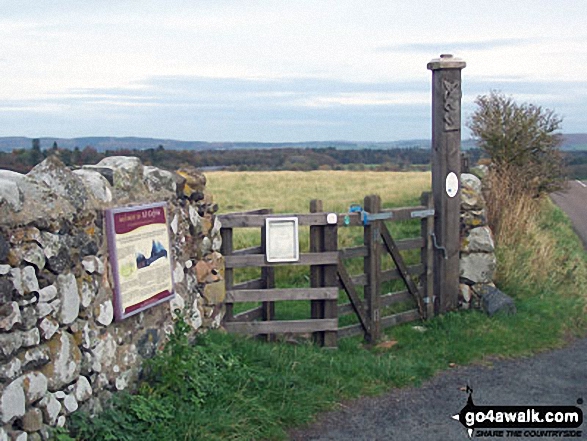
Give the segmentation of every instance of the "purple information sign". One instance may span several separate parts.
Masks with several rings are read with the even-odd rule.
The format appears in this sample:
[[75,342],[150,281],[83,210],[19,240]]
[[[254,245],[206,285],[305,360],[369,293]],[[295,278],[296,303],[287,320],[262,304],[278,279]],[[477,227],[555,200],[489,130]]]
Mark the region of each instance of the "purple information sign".
[[109,253],[114,283],[114,297],[113,301],[116,320],[121,320],[153,306],[169,300],[174,297],[172,266],[172,259],[170,251],[170,238],[167,217],[167,204],[163,202],[130,207],[107,209],[105,213]]

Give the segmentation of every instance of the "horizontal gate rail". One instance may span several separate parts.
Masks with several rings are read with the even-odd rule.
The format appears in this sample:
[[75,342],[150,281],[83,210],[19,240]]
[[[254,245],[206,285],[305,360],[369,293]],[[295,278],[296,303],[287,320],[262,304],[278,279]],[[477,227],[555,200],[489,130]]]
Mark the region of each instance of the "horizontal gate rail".
[[255,308],[242,312],[233,316],[231,321],[237,322],[241,322],[252,321],[262,319],[265,312],[264,306],[260,306]]
[[407,311],[384,317],[381,318],[381,328],[384,329],[389,327],[398,325],[404,323],[420,320],[421,318],[419,309],[413,309]]
[[233,255],[237,256],[238,255],[250,255],[263,254],[263,248],[260,246],[256,247],[253,247],[245,248],[233,251]]
[[259,215],[241,214],[228,214],[220,215],[219,217],[223,227],[228,228],[244,228],[255,227],[259,228],[265,226],[266,219],[285,217],[297,217],[299,226],[316,226],[327,225],[327,213],[305,213],[301,214],[263,214]]
[[[223,214],[218,216],[224,228],[235,228],[264,227],[266,219],[270,218],[287,217],[298,217],[298,226],[320,226],[329,225],[327,219],[328,213],[278,214],[267,213],[268,210],[259,210],[263,213],[250,212],[244,213],[233,213]],[[403,207],[392,209],[387,209],[381,210],[378,214],[386,215],[386,220],[392,221],[404,221],[412,219],[431,215],[429,210],[425,205],[410,207]],[[337,224],[339,227],[348,226],[364,226],[362,212],[354,212],[352,213],[343,213],[337,214]]]
[[[396,269],[392,270],[382,271],[381,274],[381,281],[384,282],[401,279],[400,272]],[[407,267],[408,274],[412,275],[419,276],[423,274],[425,270],[425,266],[422,264],[416,264]],[[352,276],[351,279],[353,284],[357,285],[362,286],[366,285],[367,281],[365,273],[360,275]]]
[[338,331],[338,318],[329,318],[327,319],[294,320],[282,321],[268,321],[246,322],[226,322],[224,325],[227,331],[232,332],[249,335],[295,333],[308,333],[326,331]]
[[338,287],[331,287],[329,288],[300,288],[278,289],[235,290],[226,291],[226,301],[231,303],[248,302],[254,302],[296,300],[338,300]]
[[[283,265],[285,264],[280,262],[272,263],[266,262],[266,256],[262,254],[246,255],[237,255],[233,254],[231,255],[225,256],[225,262],[226,268],[262,267],[271,267]],[[294,262],[288,262],[287,265],[328,265],[337,264],[338,260],[338,251],[333,251],[331,252],[305,253],[300,255],[298,261]]]
[[364,334],[364,330],[363,325],[359,323],[357,324],[341,327],[339,328],[337,332],[337,337],[340,338],[350,337],[358,335]]
[[386,294],[381,296],[381,307],[385,307],[390,306],[397,303],[406,302],[414,299],[410,292],[406,290]]
[[264,280],[260,278],[259,279],[255,279],[233,285],[232,288],[234,290],[243,290],[262,289],[264,286]]

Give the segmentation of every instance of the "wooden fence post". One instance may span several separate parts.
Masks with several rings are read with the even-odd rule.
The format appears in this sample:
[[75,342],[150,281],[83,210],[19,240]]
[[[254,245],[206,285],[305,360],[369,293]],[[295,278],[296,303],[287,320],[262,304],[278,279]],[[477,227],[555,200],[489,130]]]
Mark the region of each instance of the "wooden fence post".
[[[261,269],[262,289],[271,289],[275,287],[275,271],[273,267],[264,267]],[[275,316],[275,303],[271,301],[267,302],[262,302],[262,321],[272,321]],[[266,236],[266,227],[261,227],[261,249],[263,254],[266,254],[267,249]],[[268,341],[275,341],[275,335],[267,334],[265,339]]]
[[[324,239],[323,252],[329,252],[338,251],[338,228],[337,224],[323,226],[323,231]],[[337,264],[324,265],[323,274],[323,282],[325,287],[339,287],[338,283]],[[324,319],[338,319],[338,303],[337,299],[323,300],[324,308]],[[338,346],[337,335],[337,331],[324,331],[324,346],[328,348],[334,348]]]
[[[338,247],[337,230],[337,225],[329,225],[325,226],[310,226],[310,252],[322,252],[337,251]],[[311,287],[338,287],[337,270],[337,265],[315,265],[310,267],[310,279]],[[338,317],[337,300],[311,300],[311,317],[314,319],[335,319]],[[317,344],[327,347],[337,347],[337,331],[323,331],[314,334],[314,339]],[[323,211],[323,204],[321,200],[312,200],[310,204],[310,213],[319,213]]]
[[[364,259],[364,271],[367,283],[364,288],[364,296],[369,327],[370,332],[365,335],[366,342],[376,342],[380,337],[380,290],[381,268],[381,246],[379,221],[373,221],[364,227],[364,244],[367,249],[367,255]],[[377,195],[371,195],[364,198],[364,208],[368,213],[373,214],[379,213],[381,208],[381,198]]]
[[441,55],[439,59],[432,60],[427,66],[432,72],[432,188],[435,212],[435,219],[433,240],[434,248],[434,296],[439,299],[439,313],[457,309],[459,288],[460,210],[460,172],[461,162],[460,151],[461,129],[461,70],[466,66],[465,62],[450,55]]
[[[221,231],[222,244],[221,249],[221,253],[224,257],[232,255],[233,251],[233,228],[222,228]],[[232,289],[234,281],[233,278],[233,268],[225,268],[224,280],[226,292]],[[234,316],[233,311],[233,303],[228,304],[227,302],[224,320],[228,322],[228,321],[232,321]]]
[[[324,244],[323,226],[310,226],[310,252],[314,253],[323,252]],[[310,267],[310,284],[312,288],[321,287],[325,286],[324,283],[324,273],[322,265],[314,265]],[[311,300],[311,319],[317,319],[324,318],[324,302],[320,300]],[[317,213],[323,211],[323,204],[321,200],[312,200],[310,203],[310,213]],[[316,332],[313,337],[316,344],[323,346],[324,344],[324,332]]]

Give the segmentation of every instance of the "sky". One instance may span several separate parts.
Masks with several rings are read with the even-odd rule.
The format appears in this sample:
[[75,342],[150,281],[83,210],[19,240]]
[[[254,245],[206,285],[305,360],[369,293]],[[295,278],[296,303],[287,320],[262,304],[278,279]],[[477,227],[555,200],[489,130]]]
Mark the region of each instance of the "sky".
[[336,0],[181,0],[168,1],[133,0],[1,0],[0,5],[0,136],[54,137],[65,138],[88,136],[132,136],[197,141],[231,141],[284,142],[337,140],[360,141],[387,141],[431,138],[431,73],[425,65],[443,53],[449,53],[467,62],[463,75],[463,122],[475,111],[475,98],[496,89],[520,102],[533,103],[553,110],[563,118],[563,133],[587,132],[587,2],[583,0]]

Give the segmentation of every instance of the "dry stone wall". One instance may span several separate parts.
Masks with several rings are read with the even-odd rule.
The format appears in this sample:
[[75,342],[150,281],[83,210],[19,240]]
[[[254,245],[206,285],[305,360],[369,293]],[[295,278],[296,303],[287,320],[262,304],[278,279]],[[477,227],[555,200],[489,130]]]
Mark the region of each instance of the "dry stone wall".
[[[144,165],[135,157],[108,157],[97,164],[71,170],[54,157],[49,157],[25,175],[0,169],[0,440],[47,440],[49,427],[63,426],[69,414],[82,407],[95,414],[114,391],[132,388],[138,378],[142,361],[152,356],[162,347],[173,327],[173,316],[179,309],[194,331],[218,327],[223,316],[224,286],[224,260],[219,251],[221,246],[220,223],[215,215],[218,208],[205,190],[206,178],[191,167],[171,172]],[[105,229],[104,208],[167,201],[176,298],[118,322],[114,321],[112,281]]]
[[461,176],[461,216],[460,284],[459,306],[464,309],[475,308],[482,308],[481,298],[487,289],[495,287],[493,282],[497,263],[495,253],[495,246],[492,232],[487,223],[486,204],[483,194],[482,182],[477,176],[465,172]]

